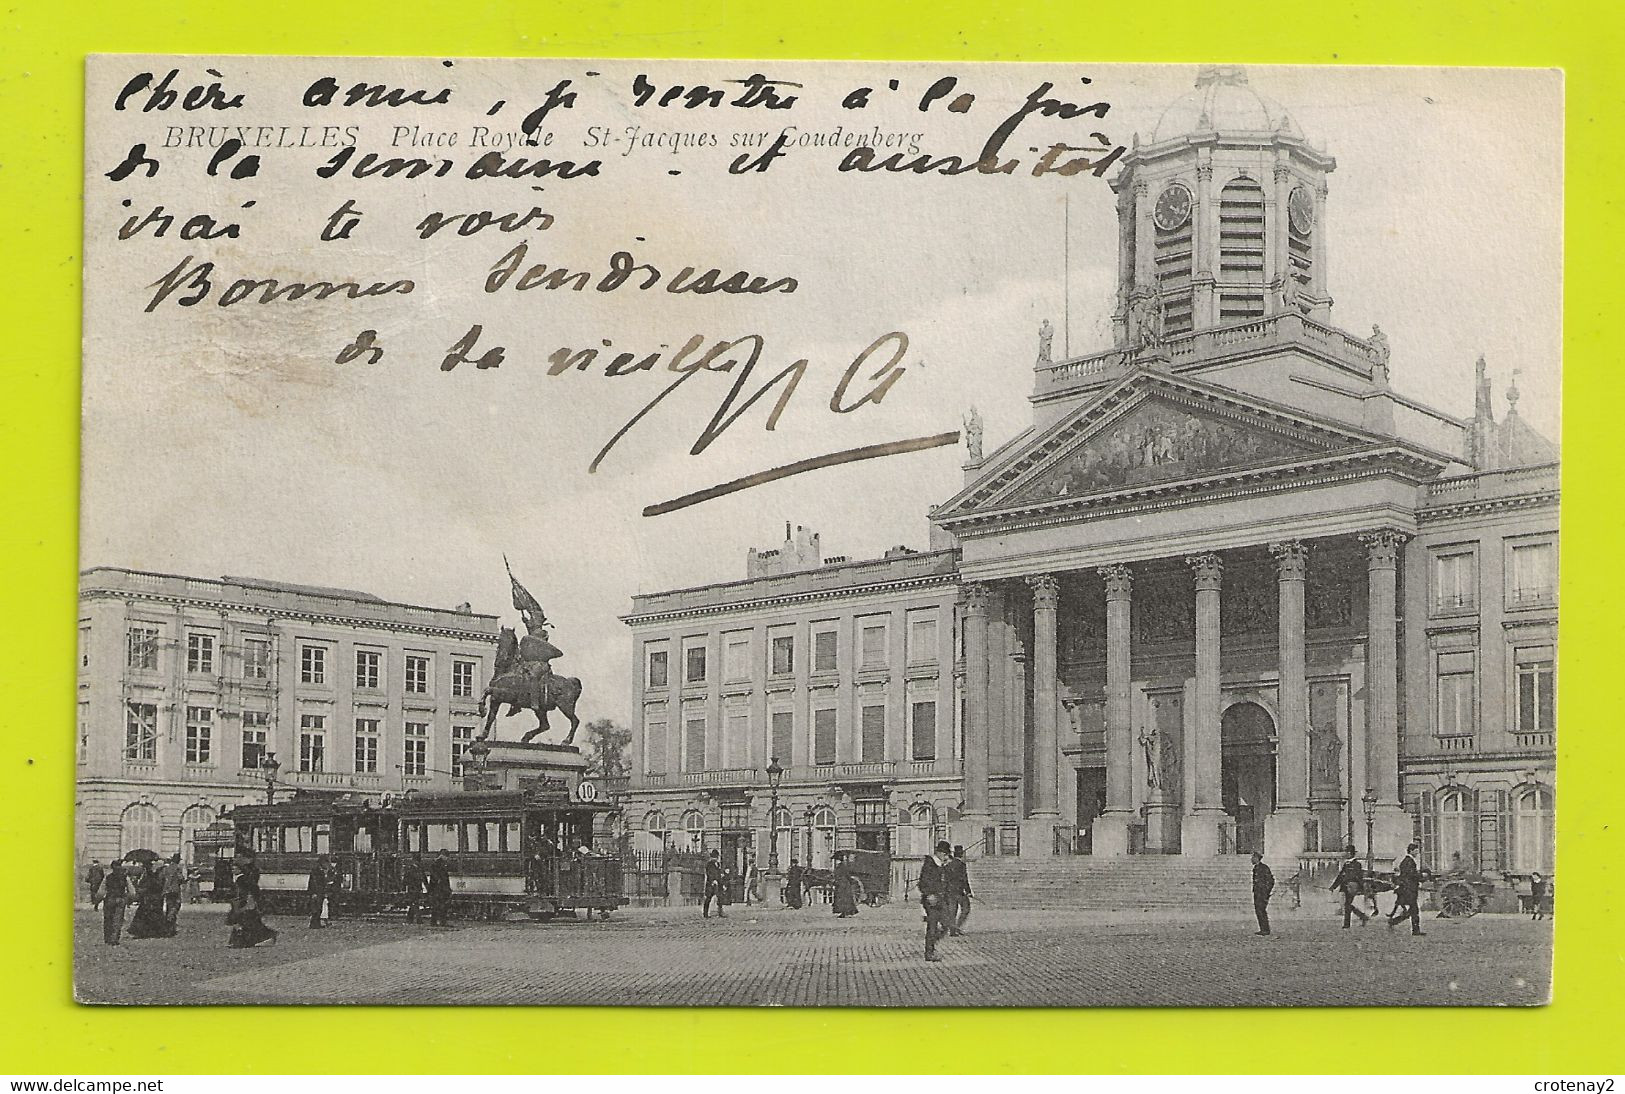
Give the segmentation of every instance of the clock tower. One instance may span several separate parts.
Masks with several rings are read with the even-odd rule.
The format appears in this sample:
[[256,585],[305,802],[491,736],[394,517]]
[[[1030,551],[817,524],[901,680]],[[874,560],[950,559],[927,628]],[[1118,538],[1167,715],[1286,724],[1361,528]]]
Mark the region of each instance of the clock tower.
[[1240,66],[1204,66],[1193,90],[1167,107],[1146,143],[1137,136],[1114,181],[1120,234],[1117,298],[1113,319],[1115,340],[1119,346],[1161,341],[1204,328],[1228,326],[1291,310],[1327,323],[1332,301],[1327,292],[1323,220],[1327,177],[1336,160],[1311,146],[1284,108],[1254,92]]

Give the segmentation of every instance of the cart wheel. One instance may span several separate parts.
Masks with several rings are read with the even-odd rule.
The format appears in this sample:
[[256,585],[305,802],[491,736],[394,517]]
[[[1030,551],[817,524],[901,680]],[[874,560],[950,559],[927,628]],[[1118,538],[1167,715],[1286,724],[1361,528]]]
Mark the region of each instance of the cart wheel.
[[599,909],[599,917],[601,921],[607,921],[610,917],[610,911],[607,909]]
[[865,904],[867,899],[867,893],[866,888],[862,879],[854,876],[852,879],[853,899],[855,904]]
[[1466,918],[1475,914],[1479,910],[1477,896],[1467,884],[1459,882],[1446,883],[1440,894],[1440,904],[1443,915],[1448,918]]

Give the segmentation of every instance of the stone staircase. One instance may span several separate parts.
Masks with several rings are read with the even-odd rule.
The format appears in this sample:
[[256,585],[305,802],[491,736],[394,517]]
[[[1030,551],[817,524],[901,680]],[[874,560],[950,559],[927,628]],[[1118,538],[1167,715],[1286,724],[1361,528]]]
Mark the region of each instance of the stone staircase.
[[1128,910],[1139,909],[1251,911],[1251,863],[1245,855],[1206,859],[1177,856],[1133,856],[1106,859],[1076,854],[1026,858],[1012,856],[980,858],[970,863],[971,884],[979,901],[990,908],[1054,910]]

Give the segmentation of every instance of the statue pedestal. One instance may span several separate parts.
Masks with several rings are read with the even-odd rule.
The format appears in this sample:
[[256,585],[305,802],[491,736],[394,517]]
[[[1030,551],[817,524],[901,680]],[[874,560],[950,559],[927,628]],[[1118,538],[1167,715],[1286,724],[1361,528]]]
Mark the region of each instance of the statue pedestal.
[[571,799],[591,802],[603,794],[598,786],[582,794],[582,774],[588,763],[577,747],[539,743],[487,742],[483,763],[478,763],[464,778],[464,790],[544,791],[550,790],[567,792]]

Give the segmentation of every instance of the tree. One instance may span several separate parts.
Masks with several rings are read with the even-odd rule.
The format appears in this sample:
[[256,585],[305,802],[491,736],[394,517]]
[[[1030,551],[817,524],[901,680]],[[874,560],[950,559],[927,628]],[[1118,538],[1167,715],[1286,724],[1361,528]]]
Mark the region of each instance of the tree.
[[622,778],[629,775],[629,760],[627,752],[631,741],[631,731],[615,724],[610,718],[600,718],[587,723],[585,727],[585,740],[589,774],[606,779]]

